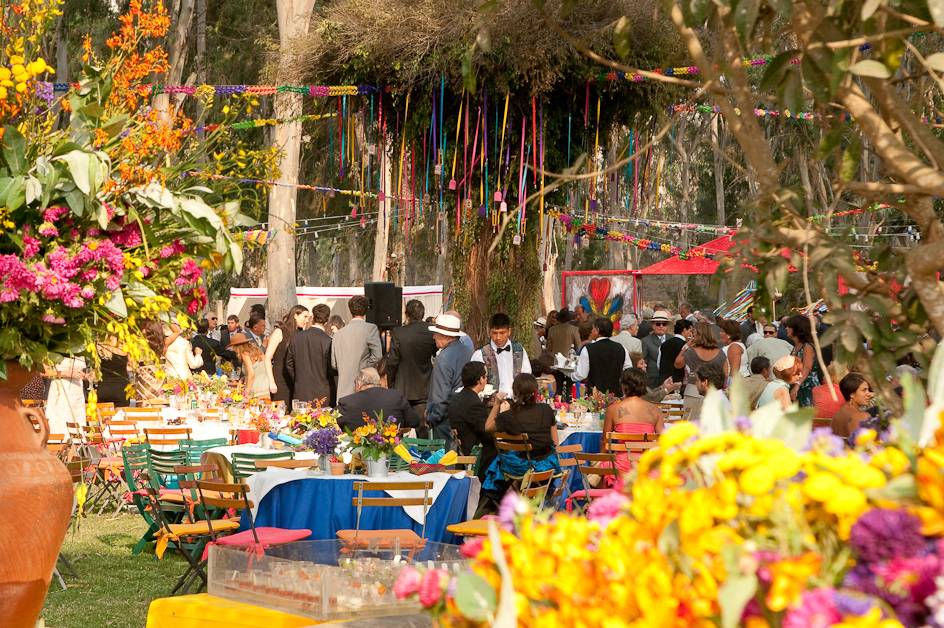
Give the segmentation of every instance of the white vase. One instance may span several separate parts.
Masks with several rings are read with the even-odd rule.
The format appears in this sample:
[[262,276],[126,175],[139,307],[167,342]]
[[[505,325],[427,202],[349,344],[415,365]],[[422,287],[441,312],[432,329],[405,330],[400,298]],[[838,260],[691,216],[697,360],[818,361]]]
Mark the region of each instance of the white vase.
[[376,460],[367,457],[365,460],[367,467],[367,475],[370,477],[385,477],[389,475],[389,461],[388,456],[382,455]]

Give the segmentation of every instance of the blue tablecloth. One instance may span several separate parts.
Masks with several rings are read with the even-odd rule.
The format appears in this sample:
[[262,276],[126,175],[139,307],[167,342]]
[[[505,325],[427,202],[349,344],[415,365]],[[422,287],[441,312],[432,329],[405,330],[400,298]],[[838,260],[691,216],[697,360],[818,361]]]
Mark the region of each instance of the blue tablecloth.
[[[365,476],[353,476],[349,479],[320,480],[316,478],[305,478],[279,485],[268,492],[259,503],[255,523],[257,527],[278,527],[290,529],[308,529],[312,531],[311,540],[335,539],[337,530],[356,528],[356,509],[352,504],[354,482],[367,480]],[[461,539],[445,529],[450,525],[467,521],[467,506],[472,480],[467,477],[448,481],[428,513],[426,524],[426,538],[433,542],[460,543]],[[397,529],[413,529],[419,536],[423,531],[422,524],[413,520],[399,507],[364,507],[361,516],[361,529],[368,530]],[[244,515],[240,530],[249,529],[248,520]]]
[[[581,444],[583,448],[583,453],[601,453],[600,444],[601,432],[573,432],[564,441],[560,443],[561,446]],[[571,467],[571,475],[569,481],[570,493],[583,489],[582,481],[579,473],[575,467]],[[559,454],[559,458],[570,458],[573,454]]]

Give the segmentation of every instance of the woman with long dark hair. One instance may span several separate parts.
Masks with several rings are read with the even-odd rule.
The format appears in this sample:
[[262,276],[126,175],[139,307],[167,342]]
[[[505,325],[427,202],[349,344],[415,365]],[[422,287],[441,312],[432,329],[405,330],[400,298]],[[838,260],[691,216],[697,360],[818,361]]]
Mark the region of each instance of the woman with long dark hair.
[[270,397],[272,401],[281,401],[291,405],[293,387],[285,367],[286,352],[291,338],[295,331],[306,328],[310,317],[309,309],[301,305],[294,305],[270,335],[265,355],[265,369],[269,384]]
[[807,317],[802,315],[794,315],[786,321],[787,336],[795,345],[792,354],[798,358],[802,364],[802,369],[798,380],[791,388],[790,394],[792,399],[797,401],[801,407],[813,407],[812,389],[820,384],[820,374],[813,343],[811,323]]
[[[560,473],[560,466],[556,450],[558,439],[555,414],[549,404],[537,402],[538,384],[536,379],[531,373],[521,373],[515,377],[512,387],[513,399],[508,410],[498,414],[493,410],[486,422],[485,429],[490,432],[499,432],[514,435],[527,434],[531,450],[527,455],[514,451],[503,453],[494,460],[486,472],[483,490],[494,496],[503,494],[510,484],[504,479],[505,475],[517,477],[523,476],[530,468],[536,471],[554,470]],[[503,393],[497,393],[495,404],[501,404],[504,399]]]
[[702,321],[695,325],[693,336],[681,349],[674,362],[675,368],[680,368],[688,367],[689,371],[687,383],[683,393],[683,406],[686,416],[696,417],[700,416],[701,408],[704,398],[697,388],[695,371],[703,364],[717,364],[722,365],[726,380],[728,373],[728,362],[724,353],[719,347],[712,327],[708,322]]

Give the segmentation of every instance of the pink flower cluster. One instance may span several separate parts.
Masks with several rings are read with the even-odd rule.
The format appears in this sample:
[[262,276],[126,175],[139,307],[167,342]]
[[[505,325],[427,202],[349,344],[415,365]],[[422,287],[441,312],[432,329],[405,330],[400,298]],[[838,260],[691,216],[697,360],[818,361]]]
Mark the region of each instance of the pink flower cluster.
[[142,244],[142,238],[140,229],[137,223],[132,221],[124,225],[120,231],[111,231],[107,233],[110,240],[116,245],[125,248],[132,248]]
[[53,223],[60,219],[69,212],[68,208],[60,206],[52,207],[45,210],[43,214],[44,222]]
[[443,599],[443,592],[448,586],[451,579],[448,571],[444,570],[431,569],[422,573],[412,566],[408,566],[403,569],[394,585],[394,591],[398,599],[403,599],[417,593],[421,603],[426,608],[432,607]]
[[159,258],[165,259],[177,254],[182,253],[186,251],[186,247],[177,239],[172,244],[163,246],[159,252]]

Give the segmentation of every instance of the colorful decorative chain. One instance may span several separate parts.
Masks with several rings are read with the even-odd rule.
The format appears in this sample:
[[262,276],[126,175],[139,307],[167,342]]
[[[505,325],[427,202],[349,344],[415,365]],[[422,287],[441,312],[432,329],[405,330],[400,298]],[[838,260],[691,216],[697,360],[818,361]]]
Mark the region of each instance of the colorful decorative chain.
[[241,130],[281,124],[285,123],[302,122],[327,118],[336,117],[338,113],[328,113],[316,115],[302,115],[291,118],[277,119],[259,119],[242,121],[227,125],[209,125],[202,127],[196,127],[192,132],[197,133],[204,131],[212,132],[222,127]]
[[[224,86],[153,85],[141,87],[141,95],[174,94],[183,94],[192,96],[199,90],[203,93],[207,92],[219,95],[235,95],[240,94],[269,95],[288,92],[306,95],[310,97],[323,96],[368,95],[393,91],[398,89],[392,86],[379,87],[366,85],[352,86],[269,86],[247,85]],[[50,83],[54,92],[65,92],[72,88],[79,87],[76,83]]]

